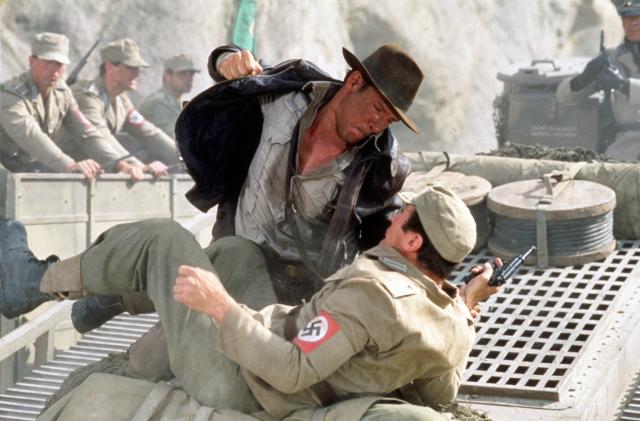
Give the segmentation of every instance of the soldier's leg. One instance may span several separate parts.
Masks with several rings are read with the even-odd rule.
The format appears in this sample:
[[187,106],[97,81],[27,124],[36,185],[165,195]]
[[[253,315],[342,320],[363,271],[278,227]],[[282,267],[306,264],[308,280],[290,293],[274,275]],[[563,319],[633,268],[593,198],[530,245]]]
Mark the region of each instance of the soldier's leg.
[[[82,280],[81,288],[76,285],[69,288],[68,279],[53,276],[55,264],[38,261],[32,262],[33,256],[28,250],[24,227],[16,221],[0,224],[3,237],[0,241],[0,274],[3,286],[2,297],[11,304],[29,302],[42,297],[35,295],[43,277],[42,272],[47,271],[49,278],[45,286],[55,292],[67,293],[71,289],[85,289],[93,293],[120,294],[146,290],[156,306],[166,333],[172,369],[187,392],[206,405],[223,408],[230,408],[254,412],[258,407],[241,374],[238,366],[215,351],[216,327],[211,318],[203,314],[191,311],[174,300],[172,291],[179,265],[186,264],[212,271],[210,263],[193,236],[173,221],[152,220],[117,226],[104,233],[81,257],[79,272]],[[0,302],[4,310],[6,303]],[[9,295],[9,285],[13,291]],[[68,261],[59,264],[69,265]]]
[[225,288],[235,300],[246,305],[252,309],[259,310],[268,305],[276,303],[277,301],[263,252],[254,242],[237,236],[220,238],[204,250]]
[[172,371],[184,389],[203,404],[219,408],[231,408],[246,411],[254,411],[258,408],[236,364],[215,351],[215,341],[217,329],[211,318],[201,313],[192,311],[173,299],[173,289],[179,266],[185,264],[212,271],[212,267],[193,235],[176,223],[165,221],[147,221],[142,223],[112,228],[106,235],[83,255],[81,264],[82,278],[86,288],[90,291],[105,294],[122,293],[146,290],[156,307],[166,336]]
[[[204,250],[224,286],[232,297],[238,301],[254,309],[260,309],[277,301],[271,282],[262,250],[252,241],[240,237],[233,236],[219,239]],[[128,365],[132,374],[150,380],[168,379],[172,376],[167,348],[166,340],[161,324],[159,323],[130,347]]]
[[442,414],[429,407],[414,405],[406,403],[404,404],[396,404],[379,402],[372,405],[360,420],[365,421],[386,421],[390,420],[403,421],[446,421],[449,419]]

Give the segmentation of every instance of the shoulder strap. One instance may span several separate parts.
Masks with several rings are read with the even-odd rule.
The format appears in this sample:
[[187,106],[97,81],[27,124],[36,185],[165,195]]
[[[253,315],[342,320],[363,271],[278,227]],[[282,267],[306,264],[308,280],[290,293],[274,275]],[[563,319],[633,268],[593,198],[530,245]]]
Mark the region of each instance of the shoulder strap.
[[298,121],[293,131],[287,164],[286,181],[286,187],[285,216],[287,223],[291,230],[303,264],[313,276],[314,290],[320,290],[323,284],[323,277],[308,256],[295,219],[295,206],[293,203],[293,195],[291,189],[291,179],[294,174],[296,153],[298,144],[300,122]]

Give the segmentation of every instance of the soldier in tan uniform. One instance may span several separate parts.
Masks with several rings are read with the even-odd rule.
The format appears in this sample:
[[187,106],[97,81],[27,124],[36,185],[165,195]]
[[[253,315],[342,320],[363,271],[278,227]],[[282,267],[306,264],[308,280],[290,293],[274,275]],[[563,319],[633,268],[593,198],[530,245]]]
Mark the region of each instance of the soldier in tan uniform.
[[163,83],[161,88],[147,97],[142,103],[139,108],[142,115],[149,121],[162,130],[168,135],[174,137],[174,126],[178,116],[182,108],[181,103],[181,97],[192,90],[194,75],[200,72],[195,66],[192,58],[184,54],[171,57],[164,62]]
[[[336,402],[365,395],[372,398],[369,406],[381,397],[399,388],[411,386],[427,406],[454,400],[475,335],[471,310],[498,289],[487,286],[492,270],[487,263],[473,280],[460,290],[445,280],[457,264],[465,258],[475,244],[475,223],[466,205],[447,188],[431,187],[419,196],[405,198],[405,208],[393,218],[380,245],[359,256],[354,263],[325,280],[324,287],[306,303],[297,307],[275,304],[255,312],[236,302],[226,291],[193,236],[173,221],[155,220],[117,226],[102,234],[95,244],[82,255],[56,263],[50,259],[37,263],[29,251],[24,226],[15,220],[6,220],[0,226],[0,263],[0,311],[10,318],[30,310],[38,303],[55,297],[72,298],[85,293],[122,293],[145,290],[154,303],[166,333],[172,369],[183,390],[202,405],[251,413],[263,410],[276,419],[329,419],[327,409]],[[342,413],[343,419],[359,419],[369,408],[358,406],[358,412]],[[424,419],[440,419],[438,414],[425,408]]]
[[582,73],[574,77],[565,79],[558,87],[557,96],[559,103],[576,103],[590,96],[599,91],[610,93],[611,97],[610,103],[613,121],[603,121],[602,124],[612,124],[611,144],[606,148],[606,154],[612,157],[623,160],[633,160],[640,159],[640,0],[625,0],[618,8],[625,35],[624,42],[615,49],[609,49],[588,63]]
[[[65,68],[69,61],[68,57],[69,41],[65,35],[53,33],[39,33],[32,40],[28,71],[2,84],[0,88],[0,160],[7,169],[14,172],[81,172],[87,179],[92,179],[100,172],[101,167],[107,170],[114,169],[117,160],[123,156],[116,150],[103,143],[96,129],[79,110],[73,95],[63,79]],[[74,159],[72,146],[59,141],[56,136],[64,127],[78,142],[78,147],[87,158],[79,160]]]
[[[143,164],[135,158],[130,161],[132,168],[130,172],[133,177],[142,178],[142,172],[149,172],[156,176],[167,174],[168,166],[177,163],[177,152],[173,140],[158,128],[144,118],[133,105],[125,92],[135,90],[140,68],[150,66],[141,57],[136,43],[129,39],[122,39],[108,44],[100,50],[101,62],[100,75],[92,81],[81,81],[74,85],[73,93],[83,113],[96,127],[104,138],[115,148],[126,150],[119,142],[116,135],[123,130],[141,142],[146,154],[152,158],[151,162]],[[127,151],[130,154],[137,151]]]

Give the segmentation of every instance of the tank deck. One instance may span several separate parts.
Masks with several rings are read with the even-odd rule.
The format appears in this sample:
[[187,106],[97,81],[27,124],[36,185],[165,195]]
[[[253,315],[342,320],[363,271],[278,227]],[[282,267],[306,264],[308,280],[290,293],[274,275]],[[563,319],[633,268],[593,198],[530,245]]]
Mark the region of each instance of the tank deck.
[[[636,351],[640,345],[640,314],[637,310],[640,294],[640,242],[620,242],[617,250],[603,261],[565,268],[551,268],[545,271],[524,265],[502,291],[484,304],[476,341],[470,357],[459,398],[474,408],[484,411],[494,420],[605,420],[609,419],[640,420],[640,373],[633,377],[640,366]],[[56,353],[54,359],[34,368],[27,376],[0,396],[0,419],[15,420],[34,420],[46,401],[59,387],[66,376],[74,369],[100,359],[112,352],[123,352],[158,320],[157,314],[137,316],[121,315],[95,331],[83,335],[76,345]],[[485,250],[468,257],[452,280],[459,282],[471,267],[490,258]]]

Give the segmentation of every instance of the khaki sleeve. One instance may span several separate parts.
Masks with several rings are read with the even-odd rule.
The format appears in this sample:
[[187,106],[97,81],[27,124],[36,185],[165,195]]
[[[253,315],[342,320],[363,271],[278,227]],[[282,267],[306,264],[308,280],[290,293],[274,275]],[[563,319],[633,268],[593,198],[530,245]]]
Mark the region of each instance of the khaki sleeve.
[[127,108],[124,127],[125,131],[141,141],[142,145],[154,156],[156,156],[163,162],[170,165],[178,162],[178,158],[177,151],[174,140],[157,127],[147,120],[144,117],[130,102],[127,97],[125,101]]
[[82,146],[86,155],[91,157],[104,166],[107,171],[112,171],[117,161],[131,155],[111,133],[104,115],[104,104],[98,97],[90,93],[84,92],[75,94],[76,101],[82,114],[84,115],[97,131],[98,136],[94,142],[88,142]]
[[73,97],[71,97],[68,111],[65,116],[63,122],[66,129],[73,137],[74,142],[78,144],[85,156],[95,160],[100,163],[105,165],[105,170],[110,171],[117,161],[123,156],[122,151],[112,148],[110,144],[104,142],[101,134],[96,128],[80,110],[77,103]]
[[[317,316],[299,330],[297,337],[291,343],[272,333],[247,313],[240,311],[227,315],[218,332],[217,346],[223,354],[283,393],[296,393],[326,378],[366,346],[370,340],[370,335],[361,319],[367,318],[367,324],[376,323],[375,315],[389,313],[384,310],[393,311],[393,307],[385,293],[374,288],[366,289],[356,285],[351,285],[347,282],[345,286],[333,291],[321,307]],[[260,358],[256,358],[255,350],[260,350]],[[370,312],[373,307],[376,311]]]
[[175,120],[174,112],[168,105],[156,100],[143,103],[140,107],[140,112],[146,120],[150,122],[165,133],[169,137],[174,138]]
[[457,395],[462,379],[462,375],[464,370],[464,366],[459,366],[439,376],[431,378],[414,379],[414,384],[425,405],[432,406],[450,403],[454,401]]
[[43,131],[35,117],[31,115],[23,99],[3,90],[0,102],[0,124],[15,143],[29,154],[34,159],[43,165],[55,172],[64,172],[66,166],[75,162],[73,158],[64,153],[47,134]]

